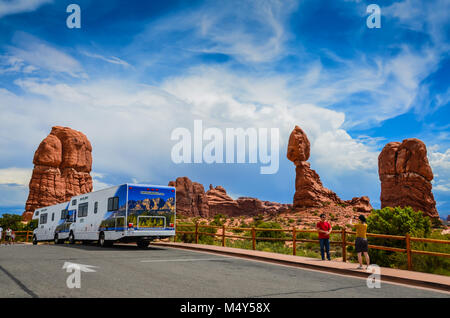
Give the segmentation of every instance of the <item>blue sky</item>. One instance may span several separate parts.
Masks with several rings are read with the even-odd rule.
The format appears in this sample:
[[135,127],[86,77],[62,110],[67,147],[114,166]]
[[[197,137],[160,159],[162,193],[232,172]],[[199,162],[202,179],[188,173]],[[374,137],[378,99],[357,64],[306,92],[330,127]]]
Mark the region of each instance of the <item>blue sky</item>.
[[[311,141],[311,165],[319,174],[324,184],[344,199],[368,194],[374,207],[379,207],[380,183],[378,177],[377,156],[386,143],[414,137],[426,142],[430,164],[434,172],[433,191],[440,215],[444,217],[450,212],[450,131],[449,50],[450,6],[448,1],[389,0],[216,1],[69,1],[32,0],[0,1],[0,213],[12,212],[21,213],[26,201],[34,151],[54,125],[69,126],[86,134],[93,145],[93,173],[95,189],[127,182],[165,185],[179,176],[186,176],[205,185],[223,185],[232,197],[249,196],[291,204],[295,185],[295,167],[286,157],[287,138],[295,125],[302,126]],[[195,119],[202,119],[204,127],[227,128],[278,128],[280,132],[279,172],[268,175],[259,174],[260,164],[174,164],[171,159],[171,150],[175,143],[170,137],[175,128],[182,127],[192,130]],[[367,5],[377,3],[381,9],[381,29],[370,29],[366,27]],[[81,7],[81,29],[68,29],[66,7],[73,2]]]

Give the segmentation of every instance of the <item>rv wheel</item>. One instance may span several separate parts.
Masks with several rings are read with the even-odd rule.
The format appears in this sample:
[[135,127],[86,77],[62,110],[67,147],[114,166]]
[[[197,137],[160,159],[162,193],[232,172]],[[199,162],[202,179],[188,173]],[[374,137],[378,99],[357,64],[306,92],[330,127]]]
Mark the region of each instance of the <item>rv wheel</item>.
[[99,245],[102,247],[108,247],[112,246],[112,241],[107,241],[105,238],[105,236],[103,232],[101,232],[99,238]]
[[62,241],[58,239],[58,234],[55,234],[54,241],[55,246],[56,244],[60,244],[61,242]]
[[69,237],[69,244],[75,244],[75,240],[73,232],[70,232]]
[[137,241],[137,245],[139,249],[140,248],[144,249],[148,247],[150,243],[150,241],[146,240],[139,240],[141,241]]
[[34,234],[32,241],[32,243],[33,245],[37,245],[37,239],[35,235]]

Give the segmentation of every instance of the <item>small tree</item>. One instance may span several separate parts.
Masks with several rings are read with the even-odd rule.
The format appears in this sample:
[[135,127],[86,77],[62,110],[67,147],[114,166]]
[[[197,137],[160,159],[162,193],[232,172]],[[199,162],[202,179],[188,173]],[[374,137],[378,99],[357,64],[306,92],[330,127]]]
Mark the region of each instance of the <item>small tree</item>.
[[[374,210],[367,218],[367,233],[382,234],[404,236],[408,233],[412,236],[417,237],[428,237],[431,232],[431,223],[430,218],[424,215],[422,211],[415,211],[410,207],[403,208],[399,207],[392,208],[388,207],[379,210]],[[407,264],[406,254],[380,250],[369,249],[369,253],[371,262],[380,266],[406,268]],[[369,244],[401,248],[406,248],[406,244],[404,240],[378,238],[368,237]]]
[[4,229],[10,228],[15,231],[19,231],[23,229],[24,227],[25,226],[21,223],[23,218],[19,215],[15,214],[8,214],[4,213],[0,219],[0,226]]

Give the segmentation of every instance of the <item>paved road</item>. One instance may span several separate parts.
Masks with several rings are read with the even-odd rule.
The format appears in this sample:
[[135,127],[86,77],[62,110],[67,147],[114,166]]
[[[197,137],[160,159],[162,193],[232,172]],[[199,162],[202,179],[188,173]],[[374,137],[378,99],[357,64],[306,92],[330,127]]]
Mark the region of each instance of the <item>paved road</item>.
[[[178,297],[190,298],[203,297],[237,297],[277,297],[281,298],[318,297],[449,297],[449,294],[385,283],[381,283],[381,289],[368,289],[364,279],[349,277],[231,257],[206,253],[162,247],[151,246],[146,250],[139,250],[135,246],[125,245],[103,248],[81,245],[17,245],[13,246],[0,246],[0,297],[163,297],[167,298]],[[95,272],[81,272],[81,288],[69,289],[65,283],[70,274],[63,267],[65,262],[96,266]]]

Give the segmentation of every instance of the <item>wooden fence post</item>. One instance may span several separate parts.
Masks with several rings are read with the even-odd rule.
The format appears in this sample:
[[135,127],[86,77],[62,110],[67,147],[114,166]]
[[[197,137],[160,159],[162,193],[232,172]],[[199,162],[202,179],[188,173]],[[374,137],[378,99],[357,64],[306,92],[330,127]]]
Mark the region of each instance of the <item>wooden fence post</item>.
[[293,255],[296,256],[296,229],[294,225],[293,230]]
[[225,241],[226,237],[225,236],[225,225],[223,225],[222,228],[222,245],[224,248],[226,244]]
[[198,222],[196,222],[195,233],[195,243],[198,244],[199,237],[198,228]]
[[256,250],[256,235],[255,231],[256,232],[254,227],[252,227],[252,244],[253,250]]
[[347,259],[346,254],[346,230],[344,227],[342,230],[342,250],[343,262],[346,262]]
[[407,232],[405,236],[406,240],[406,248],[407,256],[408,266],[408,270],[412,270],[412,264],[411,249],[410,238],[410,234],[408,233]]

